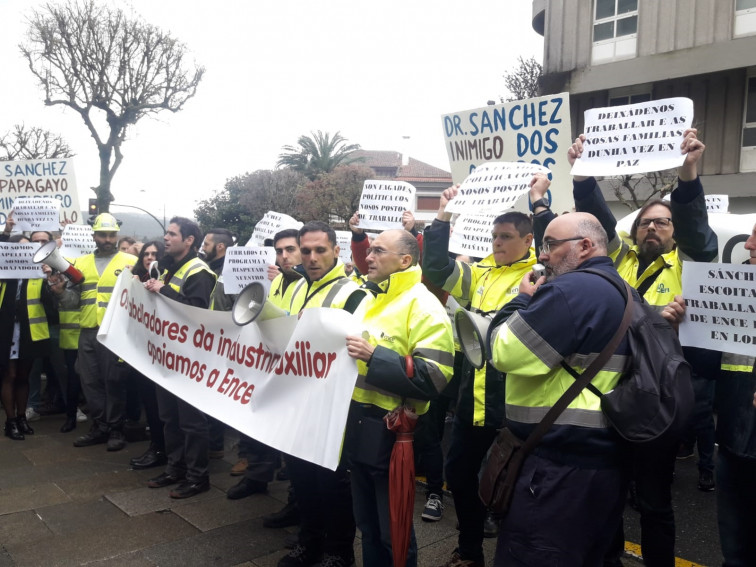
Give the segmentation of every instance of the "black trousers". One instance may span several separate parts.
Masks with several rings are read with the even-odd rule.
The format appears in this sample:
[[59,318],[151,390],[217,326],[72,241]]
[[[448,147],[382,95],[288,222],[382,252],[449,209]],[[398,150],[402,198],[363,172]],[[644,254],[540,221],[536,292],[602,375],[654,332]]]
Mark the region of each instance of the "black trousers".
[[209,439],[207,418],[204,413],[179,398],[158,385],[156,389],[160,417],[164,424],[165,447],[168,463],[165,471],[169,474],[181,476],[185,475],[188,481],[197,482],[208,478],[209,448]]
[[81,329],[78,352],[77,369],[81,379],[81,386],[85,396],[90,416],[98,427],[103,430],[121,430],[125,419],[126,401],[126,383],[128,371],[128,366],[102,344],[97,341],[97,328],[91,329]]
[[252,438],[240,433],[239,436],[239,457],[247,459],[248,465],[243,477],[249,480],[264,482],[271,482],[274,478],[275,472],[279,466],[281,458],[281,454],[279,450],[270,447]]

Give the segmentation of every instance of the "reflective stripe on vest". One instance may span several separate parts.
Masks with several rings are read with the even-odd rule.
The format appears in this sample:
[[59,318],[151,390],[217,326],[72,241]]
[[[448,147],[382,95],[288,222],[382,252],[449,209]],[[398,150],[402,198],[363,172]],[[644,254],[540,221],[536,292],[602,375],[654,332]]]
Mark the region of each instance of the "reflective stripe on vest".
[[41,291],[44,280],[40,278],[28,280],[26,296],[27,296],[27,311],[29,320],[30,332],[32,341],[37,341],[49,339],[49,329],[44,307],[41,301]]
[[89,254],[76,259],[75,266],[84,274],[85,280],[81,288],[80,313],[80,328],[97,328],[102,321],[118,276],[129,265],[133,265],[137,259],[132,255],[121,252],[117,252],[110,261],[101,275],[97,270],[94,254]]
[[216,278],[216,274],[209,268],[205,262],[196,257],[187,262],[176,271],[171,278],[168,284],[172,289],[178,293],[182,292],[183,285],[190,276],[202,270],[206,271],[213,276],[214,280]]

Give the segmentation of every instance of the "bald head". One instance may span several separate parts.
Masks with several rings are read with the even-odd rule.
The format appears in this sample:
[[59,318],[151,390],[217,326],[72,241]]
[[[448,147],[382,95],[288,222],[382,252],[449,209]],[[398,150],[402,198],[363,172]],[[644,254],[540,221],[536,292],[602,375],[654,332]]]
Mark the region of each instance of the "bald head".
[[379,283],[386,279],[393,273],[404,270],[417,264],[419,253],[418,241],[408,231],[398,229],[384,231],[374,239],[371,245],[370,252],[366,258],[368,266],[368,280]]
[[596,217],[587,213],[573,213],[555,218],[548,226],[544,235],[543,249],[538,259],[546,266],[547,279],[550,280],[559,275],[575,269],[581,264],[590,258],[607,255],[607,236]]

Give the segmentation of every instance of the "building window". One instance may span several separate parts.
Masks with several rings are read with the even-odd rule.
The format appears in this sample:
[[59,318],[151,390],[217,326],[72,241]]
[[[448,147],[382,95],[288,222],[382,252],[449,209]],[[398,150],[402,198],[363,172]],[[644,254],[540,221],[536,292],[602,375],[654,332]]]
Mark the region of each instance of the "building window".
[[756,76],[749,76],[747,83],[746,102],[744,116],[744,123],[742,140],[741,159],[740,171],[756,171]]
[[595,0],[594,13],[592,63],[596,64],[634,57],[637,50],[638,0]]
[[735,19],[733,32],[733,36],[737,38],[742,36],[751,35],[756,33],[756,0],[735,0]]
[[652,85],[647,83],[612,89],[608,90],[608,102],[607,106],[621,106],[651,101],[652,99]]

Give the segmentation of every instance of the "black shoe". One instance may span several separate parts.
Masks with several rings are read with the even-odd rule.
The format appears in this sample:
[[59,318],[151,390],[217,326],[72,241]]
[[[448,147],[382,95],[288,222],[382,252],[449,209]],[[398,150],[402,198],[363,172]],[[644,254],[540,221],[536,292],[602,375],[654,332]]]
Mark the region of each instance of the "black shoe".
[[257,493],[262,493],[267,491],[267,483],[262,481],[257,481],[245,478],[242,478],[238,483],[227,490],[227,498],[233,500],[245,498]]
[[16,421],[20,432],[25,435],[34,435],[34,430],[29,424],[26,418],[25,413],[16,417]]
[[77,427],[77,422],[75,417],[68,417],[60,428],[60,433],[65,433],[69,432],[73,430]]
[[284,543],[284,547],[287,549],[293,550],[297,545],[299,541],[299,532],[292,534],[288,534],[285,538]]
[[298,543],[293,550],[279,560],[278,567],[309,567],[318,564],[321,556],[321,554],[305,547]]
[[282,468],[277,471],[276,476],[276,480],[281,481],[286,481],[290,480],[290,476],[286,465],[285,464]]
[[77,438],[72,444],[76,447],[84,447],[107,443],[109,438],[108,432],[101,430],[95,423],[88,433]]
[[164,487],[181,482],[185,480],[185,476],[181,475],[173,475],[165,472],[160,475],[152,479],[148,480],[147,486],[151,488],[160,488]]
[[167,463],[167,457],[164,451],[155,447],[151,446],[147,451],[138,457],[135,457],[130,460],[130,464],[133,469],[140,470],[154,467],[164,465]]
[[209,491],[210,487],[209,478],[205,478],[197,482],[185,481],[169,492],[169,496],[174,499],[183,499],[195,496],[203,492]]
[[24,440],[25,438],[23,434],[18,428],[18,424],[16,419],[7,419],[5,425],[5,436],[10,438],[12,440]]
[[715,483],[712,471],[700,471],[699,476],[698,489],[705,492],[710,492],[715,490]]
[[350,567],[354,565],[354,557],[353,553],[350,557],[345,558],[339,555],[324,553],[321,562],[319,563],[319,567]]
[[111,452],[120,451],[126,447],[126,439],[123,431],[114,429],[110,431],[107,442],[107,451]]
[[289,501],[282,509],[278,511],[263,517],[263,526],[267,528],[282,528],[299,525],[300,521],[300,515],[298,506],[296,502]]
[[497,537],[499,529],[498,522],[490,512],[488,512],[484,521],[484,525],[483,534],[485,538],[493,538]]

